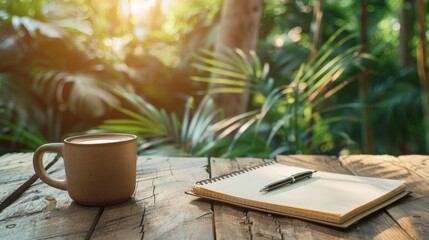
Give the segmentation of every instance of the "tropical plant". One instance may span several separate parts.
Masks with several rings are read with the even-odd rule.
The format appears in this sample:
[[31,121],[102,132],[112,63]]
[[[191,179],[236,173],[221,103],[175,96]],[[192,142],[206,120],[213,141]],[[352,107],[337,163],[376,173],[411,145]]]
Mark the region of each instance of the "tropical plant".
[[[108,103],[118,103],[118,99],[110,92],[113,87],[123,86],[115,75],[105,62],[91,51],[80,38],[87,36],[92,33],[92,29],[78,5],[71,2],[35,1],[5,1],[0,8],[0,40],[0,54],[2,58],[0,65],[1,99],[0,103],[7,117],[3,119],[1,124],[2,134],[1,139],[11,147],[9,151],[14,149],[27,150],[32,150],[43,142],[61,140],[67,133],[85,130],[96,123],[108,110]],[[64,10],[60,12],[56,11],[60,6]],[[82,16],[77,19],[76,14]]]
[[418,76],[413,66],[396,69],[389,63],[385,63],[381,66],[390,66],[388,71],[383,71],[378,74],[385,77],[386,81],[382,84],[377,85],[372,88],[370,93],[374,98],[373,110],[378,114],[373,114],[373,121],[379,123],[385,124],[376,124],[375,133],[380,144],[377,145],[377,151],[383,153],[396,154],[418,152],[425,152],[425,137],[421,130],[423,123],[423,111],[421,97],[422,93]]
[[[117,93],[121,96],[131,105],[134,110],[130,110],[126,108],[116,105],[111,106],[127,117],[119,119],[109,119],[105,121],[93,131],[124,132],[135,134],[139,136],[141,141],[139,147],[139,152],[143,155],[191,156],[209,155],[207,145],[214,146],[219,149],[221,145],[226,145],[225,141],[226,137],[233,133],[240,125],[236,123],[254,113],[248,113],[229,119],[216,122],[219,112],[216,108],[212,99],[207,96],[202,99],[198,106],[194,106],[195,102],[192,97],[188,99],[184,108],[183,118],[179,119],[176,113],[168,113],[163,109],[158,109],[146,101],[141,97],[133,93]],[[237,155],[239,151],[232,153]]]
[[[347,69],[359,64],[359,59],[364,56],[359,54],[359,46],[349,47],[344,50],[339,51],[342,46],[352,39],[351,35],[340,39],[341,29],[328,40],[318,53],[301,65],[292,81],[287,84],[276,85],[276,81],[269,75],[269,64],[263,64],[254,52],[246,54],[240,50],[232,51],[227,55],[218,55],[208,50],[202,50],[195,58],[194,67],[201,71],[201,75],[191,77],[194,81],[223,84],[225,87],[210,89],[199,105],[192,111],[194,103],[193,98],[188,99],[181,121],[174,112],[169,114],[164,110],[159,110],[134,93],[118,93],[135,109],[133,110],[118,106],[112,106],[127,118],[107,120],[98,127],[98,131],[114,131],[134,133],[140,136],[145,141],[139,146],[144,154],[215,156],[227,157],[244,156],[272,157],[281,153],[290,153],[327,152],[333,150],[335,141],[328,125],[335,121],[345,120],[342,116],[325,117],[326,111],[347,106],[328,106],[329,98],[356,78],[340,79],[341,74]],[[257,109],[229,118],[219,120],[218,110],[209,96],[221,92],[239,94],[247,91],[252,93]],[[204,72],[216,73],[216,77],[207,76]],[[346,136],[342,132],[336,135]]]
[[[164,143],[184,154],[223,156],[238,156],[243,155],[264,156],[292,152],[337,152],[340,142],[351,143],[350,139],[363,142],[358,109],[363,107],[356,82],[352,82],[362,71],[354,67],[362,55],[352,56],[357,40],[347,34],[359,32],[364,25],[358,15],[362,3],[354,1],[324,1],[319,10],[323,12],[318,37],[322,43],[331,41],[327,49],[314,44],[314,1],[265,1],[264,12],[261,23],[257,53],[232,52],[226,56],[215,56],[206,49],[192,59],[192,55],[198,48],[211,49],[216,31],[216,26],[222,1],[197,0],[187,1],[153,1],[144,7],[151,5],[157,12],[136,13],[133,8],[139,1],[25,0],[0,0],[0,153],[12,151],[31,150],[43,142],[60,140],[65,135],[86,130],[101,123],[106,118],[117,118],[121,111],[113,111],[112,106],[139,111],[126,97],[118,96],[114,91],[130,91],[145,97],[142,101],[153,106],[158,112],[164,111],[170,124],[175,121],[180,128],[185,127],[186,101],[192,95],[195,108],[189,107],[189,117],[205,94],[205,84],[199,83],[221,82],[225,88],[210,89],[210,94],[229,92],[236,94],[251,92],[253,96],[250,108],[253,112],[228,125],[230,119],[219,120],[218,114],[208,126],[218,128],[225,124],[225,128],[217,131],[193,148],[180,147],[185,141],[179,142],[172,132],[163,132]],[[418,82],[415,51],[425,35],[418,35],[414,1],[389,1],[364,2],[368,14],[367,19],[368,51],[379,60],[364,64],[370,69],[368,78],[370,83],[366,104],[372,111],[368,115],[374,130],[376,153],[400,154],[425,152],[421,96],[421,87]],[[149,16],[150,24],[136,21],[145,15]],[[329,40],[342,25],[345,29],[333,40]],[[146,136],[144,141],[151,142],[159,138]],[[420,10],[420,20],[428,13]],[[216,73],[217,79],[210,79],[210,73]],[[153,143],[151,149],[161,146]],[[191,74],[196,81],[189,81]]]
[[[156,106],[167,107],[170,112],[181,106],[176,99],[187,97],[195,86],[187,81],[191,68],[187,63],[190,59],[187,55],[200,45],[204,45],[210,34],[220,1],[215,8],[204,5],[204,0],[195,0],[191,17],[185,7],[177,4],[173,7],[180,10],[173,15],[166,15],[165,27],[151,29],[143,38],[134,34],[137,27],[131,14],[122,12],[118,1],[96,3],[77,0],[68,1],[56,0],[6,0],[0,2],[0,69],[0,83],[4,94],[0,95],[0,103],[7,115],[2,126],[2,138],[22,143],[18,138],[10,136],[20,136],[28,130],[27,134],[39,133],[43,142],[61,140],[65,135],[86,130],[100,123],[104,118],[111,117],[112,112],[109,104],[120,105],[120,98],[112,93],[116,91],[134,91],[148,99]],[[23,148],[34,149],[31,143]],[[9,151],[16,151],[22,148],[9,148]],[[6,125],[18,127],[9,129]],[[174,23],[180,20],[180,26]],[[20,129],[17,133],[12,129]],[[205,9],[205,14],[199,11]]]
[[[301,64],[291,81],[287,84],[276,86],[276,82],[268,75],[268,65],[262,65],[256,54],[251,52],[249,56],[238,50],[229,55],[215,56],[214,52],[204,51],[196,59],[200,62],[193,65],[199,70],[216,74],[217,77],[204,77],[194,76],[192,80],[214,83],[219,83],[229,86],[210,90],[211,95],[219,92],[240,93],[247,91],[254,94],[254,102],[259,104],[258,111],[244,123],[235,135],[232,144],[228,149],[234,149],[234,144],[239,142],[244,132],[253,131],[257,135],[265,137],[265,150],[271,157],[280,153],[294,153],[327,152],[334,149],[334,142],[333,133],[329,131],[329,124],[336,121],[345,121],[347,117],[334,115],[328,118],[327,111],[343,107],[352,106],[346,104],[342,106],[329,106],[331,97],[349,83],[356,79],[356,75],[345,80],[340,78],[343,72],[355,66],[359,66],[359,59],[365,56],[359,53],[359,46],[343,47],[354,38],[351,34],[341,39],[340,35],[345,30],[340,28],[321,48],[316,55],[310,56],[309,60]],[[344,133],[336,133],[337,136],[344,136]]]

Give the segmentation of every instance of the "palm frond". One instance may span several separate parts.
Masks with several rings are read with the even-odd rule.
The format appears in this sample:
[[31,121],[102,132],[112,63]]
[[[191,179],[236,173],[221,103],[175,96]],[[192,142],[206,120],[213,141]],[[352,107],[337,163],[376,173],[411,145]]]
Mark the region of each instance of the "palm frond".
[[144,100],[143,98],[131,93],[120,93],[126,99],[136,108],[137,112],[132,111],[122,107],[113,105],[114,108],[128,117],[130,119],[112,119],[104,121],[97,129],[108,131],[116,131],[133,133],[145,139],[145,143],[141,145],[141,149],[152,148],[163,148],[170,145],[169,150],[176,149],[176,154],[192,154],[201,144],[205,143],[210,136],[207,132],[212,121],[217,113],[213,107],[213,101],[207,98],[204,99],[194,112],[192,110],[194,101],[191,97],[186,103],[182,120],[180,120],[175,113],[169,114],[163,109],[160,110]]
[[47,23],[25,16],[12,16],[11,21],[12,25],[16,31],[20,31],[22,27],[23,28],[24,28],[29,35],[33,38],[36,38],[38,33],[48,38],[55,38],[60,39],[66,36],[68,36],[68,32],[63,29],[63,28]]
[[[271,148],[276,152],[285,150],[294,151],[302,151],[312,140],[307,137],[318,139],[318,135],[326,135],[327,127],[332,121],[328,120],[324,121],[319,113],[322,109],[317,108],[331,96],[356,78],[340,79],[343,72],[352,66],[359,66],[360,52],[360,47],[349,43],[356,37],[352,35],[341,36],[345,31],[344,27],[333,34],[317,53],[310,57],[306,62],[302,63],[295,73],[292,81],[282,86],[276,87],[273,79],[269,77],[269,69],[268,64],[263,64],[255,53],[246,54],[240,50],[231,51],[221,56],[206,50],[195,59],[200,62],[194,65],[198,70],[211,74],[211,77],[192,76],[193,80],[216,84],[220,85],[210,90],[209,94],[222,93],[257,93],[264,98],[264,102],[260,106],[256,114],[250,114],[236,122],[231,121],[228,128],[224,128],[219,136],[225,137],[234,132],[234,134],[229,143],[228,152],[233,151],[244,135],[249,136],[249,131],[253,132],[253,138],[260,134],[266,134],[265,149]],[[272,144],[278,144],[278,139],[283,139],[284,143],[290,145],[273,147]],[[234,77],[230,74],[221,74],[231,70],[241,78]],[[280,115],[277,109],[283,109]],[[212,144],[211,148],[215,148],[217,144]]]
[[211,74],[211,77],[191,76],[192,80],[196,81],[216,84],[217,86],[209,89],[209,94],[226,93],[243,93],[247,91],[254,92],[261,92],[267,85],[261,83],[268,81],[268,74],[269,66],[266,64],[262,65],[260,60],[257,56],[255,52],[251,51],[248,55],[240,49],[227,51],[227,54],[221,54],[206,50],[201,50],[199,55],[195,55],[196,63],[192,64],[193,67],[201,71]]
[[[119,99],[112,93],[112,89],[116,86],[112,85],[100,80],[99,77],[89,73],[76,73],[54,70],[50,70],[40,67],[33,70],[34,77],[33,86],[36,91],[48,101],[56,100],[60,104],[66,105],[73,113],[83,112],[89,116],[98,117],[104,115],[110,104],[119,104]],[[66,92],[68,86],[70,90]]]

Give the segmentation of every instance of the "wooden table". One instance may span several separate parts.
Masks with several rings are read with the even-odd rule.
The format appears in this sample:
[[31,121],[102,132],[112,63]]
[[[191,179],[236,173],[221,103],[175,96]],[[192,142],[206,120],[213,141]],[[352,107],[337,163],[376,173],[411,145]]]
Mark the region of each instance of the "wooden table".
[[[83,207],[73,202],[66,192],[51,187],[43,183],[34,175],[31,153],[23,154],[5,154],[0,160],[0,239],[45,239],[49,238],[82,239],[330,239],[429,239],[429,156],[415,155],[395,157],[391,156],[354,155],[339,157],[296,155],[283,157],[278,161],[286,164],[340,173],[405,180],[409,190],[414,191],[411,195],[365,218],[349,228],[344,230],[286,217],[273,215],[200,199],[184,194],[197,180],[215,176],[262,163],[262,159],[242,158],[236,160],[195,158],[140,157],[138,163],[137,188],[131,200],[121,204],[105,207]],[[63,161],[50,154],[45,160],[50,173],[58,177],[64,177]]]

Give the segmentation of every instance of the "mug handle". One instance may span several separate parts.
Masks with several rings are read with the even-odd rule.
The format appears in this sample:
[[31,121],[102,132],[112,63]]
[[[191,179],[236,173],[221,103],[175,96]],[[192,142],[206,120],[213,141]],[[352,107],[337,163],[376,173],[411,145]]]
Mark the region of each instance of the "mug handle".
[[52,152],[56,152],[62,155],[63,153],[63,143],[49,143],[43,145],[36,149],[33,156],[33,166],[36,173],[41,180],[47,184],[51,186],[62,190],[66,190],[66,181],[52,178],[46,171],[44,166],[43,165],[43,157],[45,153],[49,151]]

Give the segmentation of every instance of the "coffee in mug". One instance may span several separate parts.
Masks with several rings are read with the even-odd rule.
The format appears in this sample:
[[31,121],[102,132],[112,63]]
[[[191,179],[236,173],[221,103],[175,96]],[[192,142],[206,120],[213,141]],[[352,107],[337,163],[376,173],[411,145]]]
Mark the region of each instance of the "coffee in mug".
[[[105,134],[95,134],[76,136],[67,138],[61,143],[50,143],[40,146],[35,152],[33,158],[33,164],[35,172],[42,181],[54,187],[67,191],[71,198],[79,204],[93,206],[100,206],[118,203],[128,200],[134,192],[136,183],[137,141],[137,136],[129,134],[107,133]],[[43,165],[43,156],[45,152],[56,152],[62,155],[64,161],[65,175],[65,179],[61,180],[53,178],[47,173]]]

